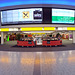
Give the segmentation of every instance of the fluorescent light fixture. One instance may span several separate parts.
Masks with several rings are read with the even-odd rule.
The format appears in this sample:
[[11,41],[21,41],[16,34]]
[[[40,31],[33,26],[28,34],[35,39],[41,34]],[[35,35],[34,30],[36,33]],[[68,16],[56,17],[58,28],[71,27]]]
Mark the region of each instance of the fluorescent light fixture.
[[18,28],[9,28],[9,31],[18,31]]
[[24,31],[26,32],[22,32],[25,33],[51,33],[55,31]]
[[58,27],[58,30],[67,30],[67,27]]

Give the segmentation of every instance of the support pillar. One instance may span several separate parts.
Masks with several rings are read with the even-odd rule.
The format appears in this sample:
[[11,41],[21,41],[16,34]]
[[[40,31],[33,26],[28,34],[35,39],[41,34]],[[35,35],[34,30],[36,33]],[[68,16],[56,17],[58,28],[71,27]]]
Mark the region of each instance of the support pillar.
[[75,31],[73,31],[73,43],[75,43]]
[[5,33],[1,32],[1,44],[4,44],[4,34]]

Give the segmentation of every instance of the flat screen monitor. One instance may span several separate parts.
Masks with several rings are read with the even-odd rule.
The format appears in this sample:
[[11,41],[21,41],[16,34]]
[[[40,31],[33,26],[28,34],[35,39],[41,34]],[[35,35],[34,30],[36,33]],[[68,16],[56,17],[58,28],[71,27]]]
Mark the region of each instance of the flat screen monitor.
[[74,10],[70,10],[62,9],[52,9],[52,23],[62,23],[66,24],[66,23],[70,24],[74,24]]
[[11,10],[1,11],[1,23],[4,24],[19,24],[22,23],[20,24],[25,23],[42,23],[42,8],[30,8],[32,9],[28,8],[30,9],[21,9]]

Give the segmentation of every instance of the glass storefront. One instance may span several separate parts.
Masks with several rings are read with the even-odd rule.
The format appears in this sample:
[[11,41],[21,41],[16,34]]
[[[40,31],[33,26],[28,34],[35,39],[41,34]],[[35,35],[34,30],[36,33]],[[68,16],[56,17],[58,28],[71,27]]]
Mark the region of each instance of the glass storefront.
[[[19,40],[17,39],[22,40],[29,40],[34,39],[35,36],[37,46],[38,45],[42,45],[42,40],[44,39],[49,40],[47,39],[52,40],[57,40],[58,39],[63,41],[64,40],[70,41],[71,40],[72,42],[73,38],[73,32],[71,31],[53,31],[45,32],[44,30],[44,33],[40,31],[41,32],[36,31],[38,32],[34,32],[30,31],[32,32],[10,32],[4,33],[4,41],[8,43],[11,41],[14,41],[12,42]],[[60,36],[59,37],[59,35],[60,35]],[[64,42],[63,43],[64,45]],[[70,42],[69,41],[69,43],[70,43]]]

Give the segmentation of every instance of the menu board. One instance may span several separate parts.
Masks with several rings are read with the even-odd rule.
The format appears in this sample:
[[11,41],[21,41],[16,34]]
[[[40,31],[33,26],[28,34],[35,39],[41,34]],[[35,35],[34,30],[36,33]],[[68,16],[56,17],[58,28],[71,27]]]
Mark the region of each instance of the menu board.
[[42,21],[42,8],[32,8],[30,9],[23,9],[11,10],[1,11],[1,23],[4,24],[13,24],[26,23],[41,23]]
[[74,24],[74,10],[70,10],[62,9],[52,9],[52,23],[65,23]]

